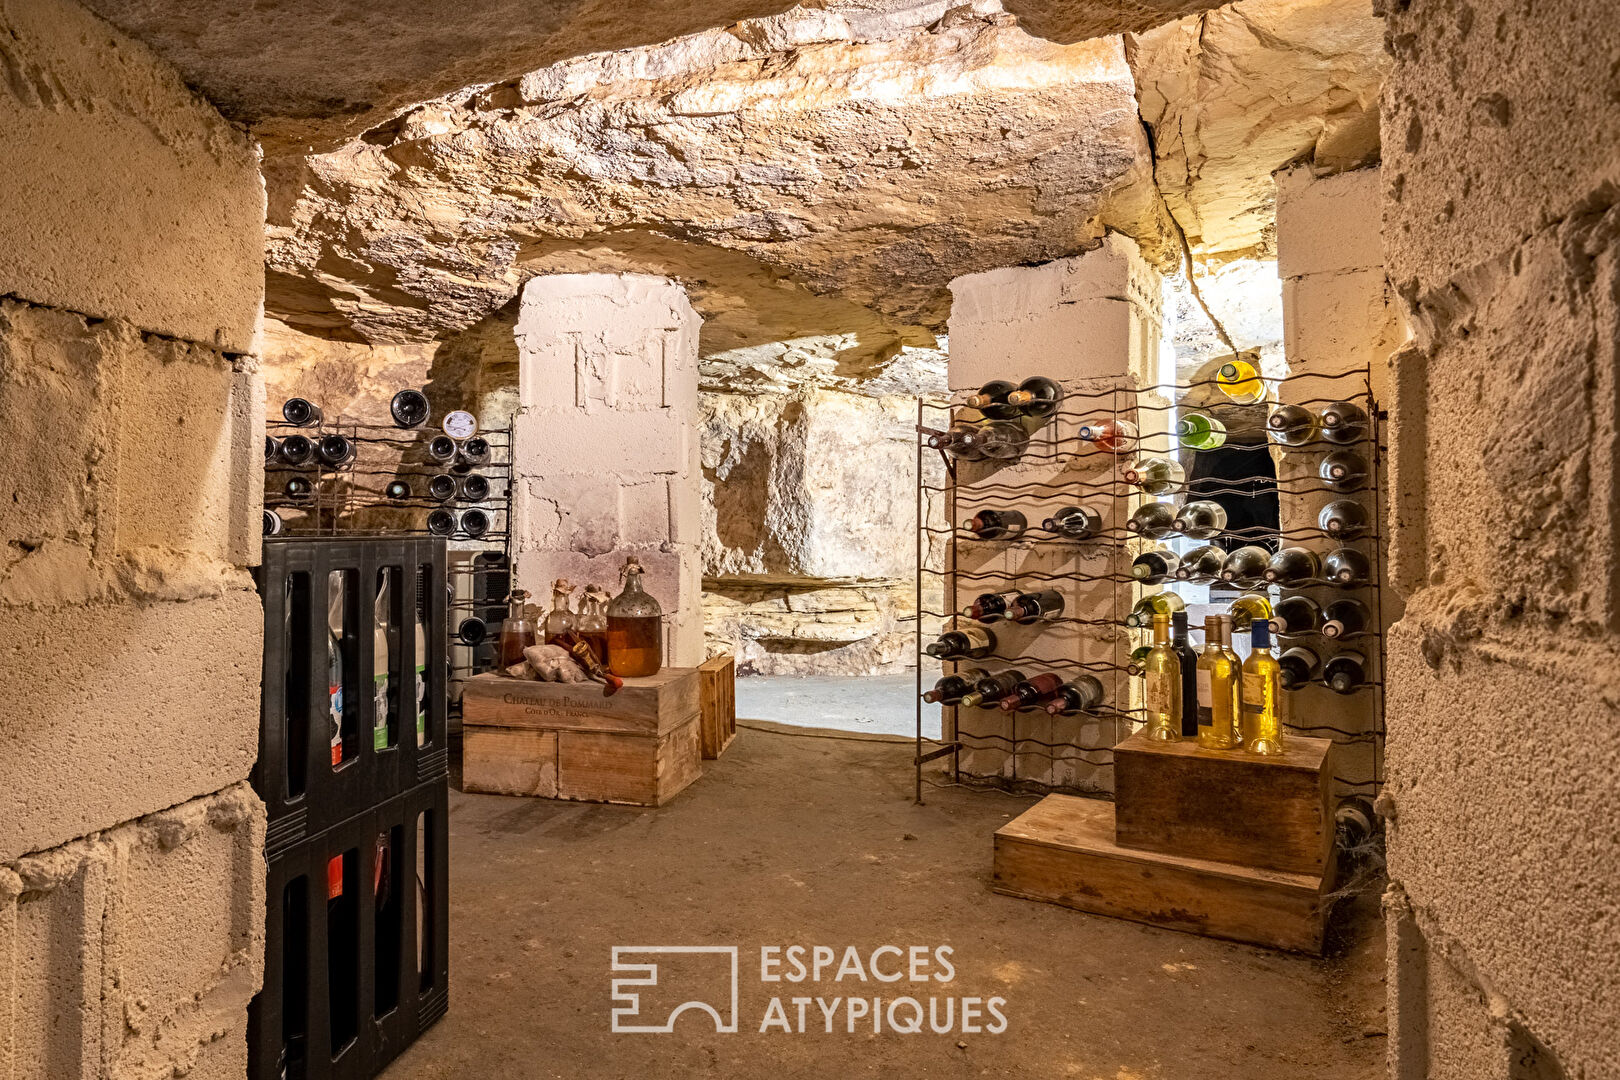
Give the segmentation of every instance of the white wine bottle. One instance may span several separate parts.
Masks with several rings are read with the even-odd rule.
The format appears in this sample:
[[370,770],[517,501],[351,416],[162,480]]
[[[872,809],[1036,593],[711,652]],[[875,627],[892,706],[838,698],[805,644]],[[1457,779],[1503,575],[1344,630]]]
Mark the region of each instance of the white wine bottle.
[[1339,653],[1328,660],[1323,670],[1324,677],[1330,689],[1339,694],[1351,694],[1367,682],[1365,657],[1360,652],[1349,651]]
[[1138,460],[1122,470],[1122,477],[1127,483],[1138,487],[1147,494],[1154,495],[1167,494],[1181,489],[1185,482],[1185,471],[1178,461],[1165,457],[1149,457]]
[[1307,409],[1299,405],[1283,404],[1275,407],[1267,417],[1267,432],[1272,441],[1283,446],[1294,447],[1306,445],[1316,440],[1319,429],[1317,417]]
[[1241,404],[1250,404],[1258,402],[1265,396],[1265,385],[1256,366],[1245,360],[1235,358],[1221,366],[1216,373],[1215,382],[1217,387],[1228,399]]
[[1370,430],[1370,420],[1365,410],[1352,402],[1336,401],[1324,406],[1320,415],[1321,437],[1330,442],[1342,445],[1356,442],[1366,437]]
[[1341,547],[1329,553],[1324,562],[1324,572],[1328,579],[1342,586],[1348,586],[1368,583],[1371,576],[1371,567],[1368,558],[1361,552],[1353,548]]
[[1218,448],[1225,444],[1227,435],[1224,423],[1216,418],[1199,413],[1192,413],[1178,419],[1175,432],[1180,445],[1197,451],[1210,451]]
[[1176,514],[1173,524],[1175,530],[1190,538],[1205,539],[1216,537],[1227,527],[1227,512],[1221,504],[1211,500],[1193,500],[1184,503]]
[[1172,592],[1161,592],[1142,597],[1125,618],[1125,626],[1133,628],[1145,628],[1151,626],[1155,614],[1169,615],[1185,609],[1185,602],[1181,596]]
[[1146,680],[1146,717],[1144,735],[1152,741],[1179,741],[1182,719],[1182,682],[1179,658],[1171,642],[1169,615],[1155,614],[1153,623],[1154,643],[1144,661],[1144,672]]
[[1102,518],[1098,512],[1088,507],[1070,506],[1062,508],[1043,521],[1042,526],[1045,530],[1073,540],[1089,539],[1098,535],[1103,529]]
[[1320,513],[1318,524],[1322,532],[1329,537],[1347,539],[1365,534],[1369,524],[1369,517],[1366,509],[1358,500],[1340,499],[1326,504]]
[[1232,621],[1234,630],[1240,632],[1249,631],[1254,620],[1268,621],[1273,617],[1274,611],[1269,599],[1262,593],[1249,593],[1234,599],[1228,607],[1227,615]]

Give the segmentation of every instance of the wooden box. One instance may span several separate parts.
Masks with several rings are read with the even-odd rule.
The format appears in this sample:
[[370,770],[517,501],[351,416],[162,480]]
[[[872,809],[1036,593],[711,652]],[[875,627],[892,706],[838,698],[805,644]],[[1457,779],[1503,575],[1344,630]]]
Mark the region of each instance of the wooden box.
[[1123,848],[1115,841],[1115,806],[1107,802],[1052,794],[995,833],[993,887],[996,892],[1213,937],[1319,954],[1323,946],[1326,876],[1278,872],[1222,862]]
[[1284,755],[1263,757],[1238,751],[1205,750],[1190,740],[1168,743],[1149,741],[1138,732],[1114,748],[1116,842],[1122,847],[1272,870],[1322,876],[1331,862],[1333,839],[1329,758],[1332,740],[1288,736]]
[[735,662],[731,655],[721,655],[709,659],[697,668],[700,678],[700,729],[702,757],[707,760],[717,759],[736,736]]
[[626,680],[626,686],[612,697],[604,697],[596,683],[563,684],[522,681],[488,673],[467,680],[463,694],[463,786],[466,791],[661,806],[701,775],[699,681],[696,669],[669,668],[652,677]]

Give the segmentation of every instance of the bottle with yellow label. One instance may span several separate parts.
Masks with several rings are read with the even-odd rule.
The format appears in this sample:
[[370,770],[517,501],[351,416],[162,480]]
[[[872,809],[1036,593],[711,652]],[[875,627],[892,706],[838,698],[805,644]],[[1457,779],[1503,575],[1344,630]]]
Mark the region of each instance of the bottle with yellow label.
[[1205,618],[1205,645],[1197,659],[1197,741],[1200,746],[1209,749],[1229,749],[1236,744],[1235,726],[1241,710],[1240,688],[1241,672],[1234,658],[1229,658],[1222,646],[1222,618],[1217,614]]
[[1282,717],[1281,670],[1279,662],[1271,651],[1269,622],[1257,618],[1251,623],[1253,650],[1242,667],[1241,684],[1243,707],[1243,740],[1248,752],[1269,756],[1283,754],[1284,742]]
[[1146,713],[1144,735],[1154,741],[1177,741],[1181,738],[1182,716],[1182,679],[1179,659],[1171,642],[1169,613],[1156,613],[1153,618],[1154,644],[1143,662],[1146,685]]

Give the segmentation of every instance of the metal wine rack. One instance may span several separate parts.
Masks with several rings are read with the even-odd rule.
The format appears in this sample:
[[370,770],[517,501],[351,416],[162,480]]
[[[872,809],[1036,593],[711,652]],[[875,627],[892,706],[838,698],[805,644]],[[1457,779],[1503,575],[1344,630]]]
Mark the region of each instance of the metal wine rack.
[[[1113,748],[1146,718],[1139,687],[1126,662],[1133,645],[1151,640],[1151,627],[1129,628],[1123,619],[1140,596],[1169,586],[1139,586],[1129,569],[1137,552],[1156,545],[1129,532],[1123,525],[1139,502],[1253,496],[1255,481],[1273,483],[1279,503],[1279,525],[1224,529],[1217,538],[1358,549],[1372,568],[1368,581],[1347,585],[1320,578],[1287,584],[1240,586],[1240,593],[1264,593],[1272,601],[1297,593],[1361,598],[1369,614],[1369,627],[1333,641],[1318,633],[1280,635],[1278,652],[1309,639],[1324,663],[1337,651],[1357,651],[1365,657],[1364,678],[1348,695],[1330,692],[1321,678],[1287,694],[1293,702],[1316,694],[1318,706],[1294,707],[1286,726],[1299,734],[1370,746],[1369,754],[1339,754],[1337,795],[1374,794],[1383,783],[1385,639],[1383,540],[1382,414],[1374,397],[1369,368],[1329,374],[1307,372],[1265,382],[1266,393],[1253,404],[1224,399],[1179,406],[1189,391],[1218,387],[1214,380],[1140,389],[1090,380],[1060,380],[1065,395],[1048,418],[1015,420],[1030,429],[1030,440],[1016,459],[1001,463],[969,462],[928,446],[927,434],[985,418],[963,401],[979,387],[953,387],[946,402],[918,400],[916,802],[922,802],[925,764],[945,758],[951,781],[1026,793],[1064,792],[1109,797]],[[1042,590],[1058,589],[1067,599],[1061,618],[1037,624],[1042,635],[1072,627],[1073,649],[1028,651],[999,643],[987,658],[943,662],[945,673],[964,667],[1070,675],[1090,671],[1105,687],[1104,703],[1054,734],[1038,705],[998,716],[990,709],[943,705],[941,739],[925,737],[923,693],[930,684],[924,645],[967,621],[965,602],[977,593]],[[1262,432],[1259,443],[1224,443],[1230,449],[1262,454],[1319,456],[1323,451],[1362,447],[1368,474],[1359,489],[1343,492],[1317,478],[1261,472],[1216,480],[1186,478],[1170,490],[1149,496],[1123,478],[1123,466],[1141,456],[1164,456],[1183,462],[1187,474],[1196,451],[1182,447],[1171,429],[1148,433],[1149,421],[1173,410],[1198,413],[1256,410]],[[1264,433],[1264,417],[1279,403],[1303,406],[1313,412],[1336,400],[1360,403],[1368,416],[1368,434],[1355,442],[1277,446]],[[1352,539],[1331,538],[1316,528],[1281,526],[1313,494],[1356,500],[1368,511],[1369,527]],[[1024,511],[1029,527],[1014,540],[970,538],[957,524],[980,509]],[[1066,505],[1088,506],[1102,514],[1105,527],[1089,539],[1073,540],[1041,529],[1042,514]],[[1081,422],[1106,420],[1140,423],[1144,433],[1109,451],[1078,438]],[[1031,554],[1057,547],[1073,553],[1064,569],[1043,569]],[[997,565],[975,570],[969,552],[999,546],[1009,554]],[[989,772],[968,760],[976,751],[1000,750],[1000,768]],[[937,453],[944,461],[945,483],[928,482],[927,458]],[[1053,768],[1063,764],[1081,772],[1079,781],[1053,782]],[[1021,467],[1073,465],[1034,478],[1020,479]],[[947,526],[930,525],[927,510],[942,498]],[[1044,776],[1029,775],[1022,764],[1032,759],[1047,765]],[[1203,627],[1188,626],[1194,648],[1201,642]],[[1365,759],[1346,770],[1346,759]]]

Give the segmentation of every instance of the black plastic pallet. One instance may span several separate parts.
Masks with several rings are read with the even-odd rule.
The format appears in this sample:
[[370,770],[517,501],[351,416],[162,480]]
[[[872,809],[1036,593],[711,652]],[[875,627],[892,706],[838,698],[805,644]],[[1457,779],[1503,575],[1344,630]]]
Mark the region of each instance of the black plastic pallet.
[[268,860],[265,981],[249,1012],[249,1080],[371,1080],[448,1010],[448,781],[440,780],[419,787],[321,833]]
[[[268,811],[266,853],[272,857],[415,786],[449,775],[446,727],[448,606],[445,545],[443,539],[299,539],[265,540],[263,563],[256,575],[266,615],[259,758],[251,778]],[[376,748],[374,730],[374,604],[379,574],[393,574],[388,636],[391,665],[385,747]],[[331,732],[328,636],[328,585],[336,572],[347,592],[341,646],[342,688],[341,761],[334,765]],[[417,745],[414,661],[418,604],[425,618],[425,722],[421,746]]]

